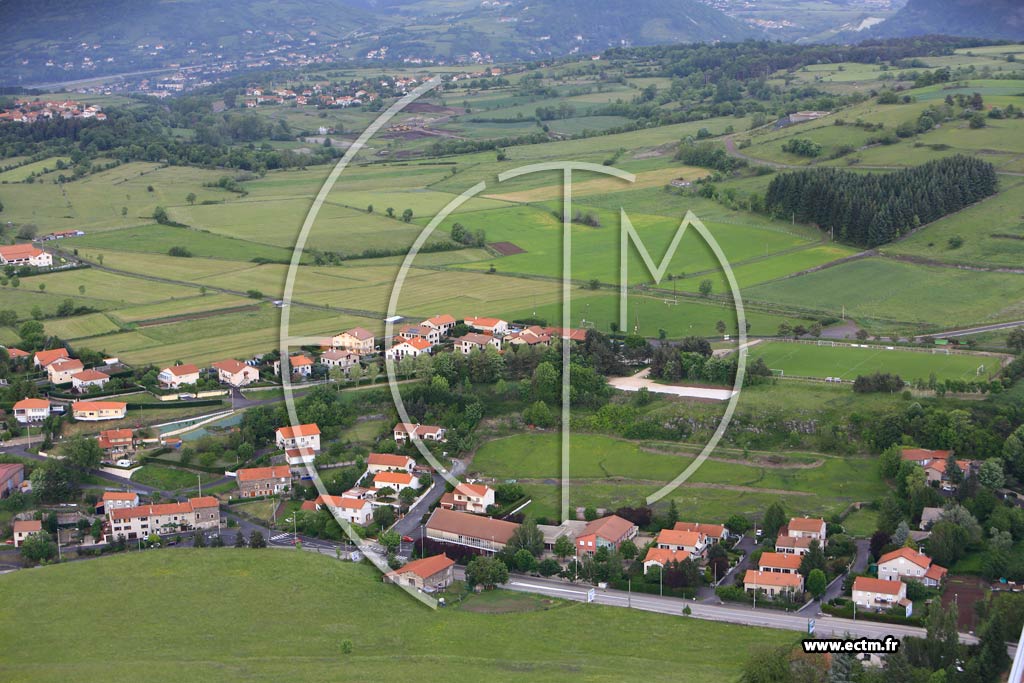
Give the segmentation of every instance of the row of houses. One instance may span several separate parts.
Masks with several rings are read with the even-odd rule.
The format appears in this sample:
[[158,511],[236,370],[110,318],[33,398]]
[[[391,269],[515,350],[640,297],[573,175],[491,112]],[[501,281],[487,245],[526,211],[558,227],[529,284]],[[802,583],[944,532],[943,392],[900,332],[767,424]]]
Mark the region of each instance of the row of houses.
[[[71,404],[71,413],[76,420],[83,421],[98,421],[124,419],[127,414],[127,403],[118,401],[76,401]],[[13,412],[16,420],[20,423],[26,424],[43,420],[49,417],[54,411],[53,407],[48,399],[27,398],[15,403],[13,407]]]
[[[260,381],[260,374],[258,368],[254,365],[234,359],[229,359],[213,363],[210,368],[216,373],[218,381],[225,384],[238,388]],[[158,382],[164,389],[174,389],[197,384],[201,376],[201,371],[199,367],[193,364],[179,364],[161,369],[157,377]]]
[[[947,472],[948,461],[953,452],[948,450],[934,450],[918,448],[903,448],[901,454],[902,460],[912,462],[923,468],[929,483],[934,483],[949,490],[953,490],[953,484]],[[956,464],[964,476],[976,475],[980,465],[980,461],[964,459],[955,459]]]
[[802,556],[808,552],[812,542],[817,541],[822,549],[827,545],[827,525],[824,519],[816,518],[794,517],[780,529],[776,539],[774,552],[763,552],[759,560],[757,569],[746,570],[743,581],[745,592],[765,595],[771,598],[782,597],[795,597],[804,591],[804,578],[799,572]]

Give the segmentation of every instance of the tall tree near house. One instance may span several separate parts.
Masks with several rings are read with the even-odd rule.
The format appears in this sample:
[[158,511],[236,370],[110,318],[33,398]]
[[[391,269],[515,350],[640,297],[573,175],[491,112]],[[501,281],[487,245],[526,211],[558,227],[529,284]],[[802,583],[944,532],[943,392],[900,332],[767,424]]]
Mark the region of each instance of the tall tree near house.
[[562,560],[574,554],[575,548],[573,543],[568,536],[562,535],[557,538],[554,544],[553,551],[556,556],[557,557]]
[[819,541],[816,539],[810,542],[808,551],[802,556],[800,566],[798,571],[805,579],[809,578],[812,571],[817,570],[824,572],[827,566],[827,561]]
[[775,501],[766,509],[763,521],[764,534],[766,538],[776,537],[779,531],[786,523],[786,516],[781,502]]

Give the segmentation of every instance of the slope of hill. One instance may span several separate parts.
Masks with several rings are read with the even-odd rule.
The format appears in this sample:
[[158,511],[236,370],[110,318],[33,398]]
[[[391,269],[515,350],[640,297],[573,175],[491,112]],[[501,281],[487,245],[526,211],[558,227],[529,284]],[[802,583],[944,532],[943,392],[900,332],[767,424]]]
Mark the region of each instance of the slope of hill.
[[[211,549],[146,551],[0,575],[0,670],[5,681],[141,681],[331,681],[454,680],[611,681],[642,670],[644,681],[677,681],[683,669],[689,682],[709,683],[737,678],[749,652],[761,645],[795,643],[796,634],[578,603],[564,603],[533,596],[502,592],[473,597],[461,605],[431,611],[395,587],[384,585],[375,569],[308,553],[283,550]],[[573,647],[563,644],[570,633]]]
[[907,4],[892,17],[869,30],[853,36],[846,36],[852,39],[863,39],[869,37],[903,37],[919,35],[938,34],[1013,40],[1024,39],[1024,4],[1017,0],[910,0]]

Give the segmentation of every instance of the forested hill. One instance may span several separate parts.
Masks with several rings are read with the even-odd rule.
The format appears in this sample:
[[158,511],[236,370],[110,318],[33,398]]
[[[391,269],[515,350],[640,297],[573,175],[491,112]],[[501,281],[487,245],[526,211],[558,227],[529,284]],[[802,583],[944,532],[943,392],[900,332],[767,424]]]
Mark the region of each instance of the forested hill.
[[1024,40],[1024,3],[1020,0],[910,0],[907,4],[892,17],[866,32],[849,36],[851,40],[862,40],[866,37],[901,37],[933,33],[951,35],[981,37],[993,39]]

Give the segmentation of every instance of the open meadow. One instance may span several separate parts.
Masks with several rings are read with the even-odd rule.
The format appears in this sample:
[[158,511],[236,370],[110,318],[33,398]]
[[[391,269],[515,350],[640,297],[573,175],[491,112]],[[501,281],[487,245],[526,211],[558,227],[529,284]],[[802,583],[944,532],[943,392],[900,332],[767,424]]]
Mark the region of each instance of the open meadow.
[[[430,680],[471,675],[507,680],[564,681],[567,674],[580,681],[620,680],[624,668],[644,667],[648,681],[677,681],[681,667],[693,683],[713,683],[738,676],[748,652],[760,646],[795,643],[796,635],[782,631],[741,627],[623,609],[537,598],[499,591],[433,612],[396,587],[383,584],[375,569],[295,550],[158,549],[0,576],[0,636],[7,645],[0,659],[5,678],[43,683],[75,679],[135,682],[142,670],[151,679],[197,681],[322,681],[340,676],[348,680],[397,680],[412,677]],[[573,632],[573,648],[565,648],[560,639]],[[388,616],[380,619],[354,618],[370,612]],[[608,633],[615,633],[617,648],[608,648]],[[132,614],[132,627],[125,630],[123,614]],[[55,581],[64,588],[58,592],[48,589]]]

